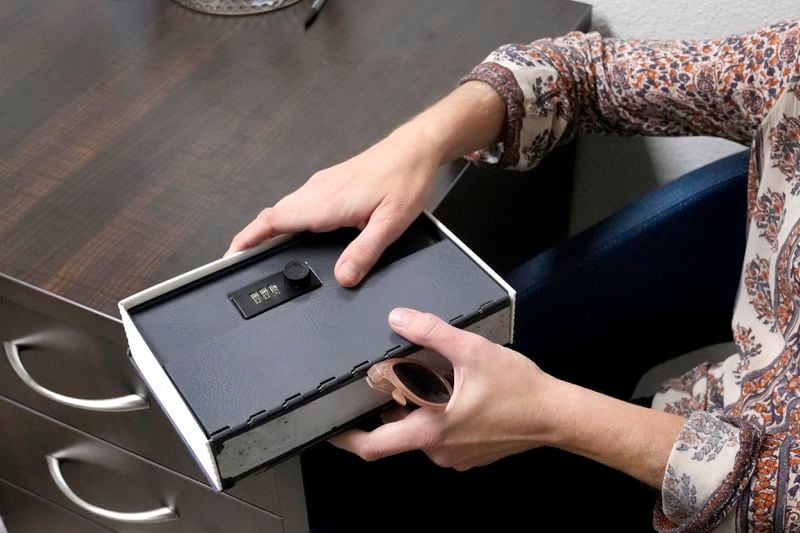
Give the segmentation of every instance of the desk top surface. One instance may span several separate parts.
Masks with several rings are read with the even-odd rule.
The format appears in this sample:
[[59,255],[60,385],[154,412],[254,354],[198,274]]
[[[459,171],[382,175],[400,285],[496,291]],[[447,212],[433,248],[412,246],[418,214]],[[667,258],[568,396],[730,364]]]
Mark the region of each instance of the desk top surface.
[[[231,237],[263,207],[271,204],[303,183],[313,172],[355,154],[452,89],[460,77],[498,45],[562,34],[586,22],[590,7],[562,0],[330,1],[309,31],[302,31],[308,1],[268,14],[243,17],[217,17],[192,12],[168,0],[109,1],[105,0],[3,0],[0,11],[0,272],[113,316],[119,299],[222,255]],[[445,167],[442,179],[451,179],[460,166]]]

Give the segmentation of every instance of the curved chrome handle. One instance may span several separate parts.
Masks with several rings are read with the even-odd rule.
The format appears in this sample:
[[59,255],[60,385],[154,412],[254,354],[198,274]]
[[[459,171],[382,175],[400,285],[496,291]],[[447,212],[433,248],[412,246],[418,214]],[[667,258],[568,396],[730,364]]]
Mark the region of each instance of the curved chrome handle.
[[23,382],[40,395],[67,406],[86,410],[108,412],[121,412],[141,410],[149,407],[149,402],[141,396],[132,394],[116,398],[93,400],[75,398],[63,395],[50,390],[38,384],[23,366],[20,356],[20,348],[16,343],[7,341],[3,343],[8,360],[12,368]]
[[60,460],[52,455],[46,455],[50,475],[58,488],[70,501],[83,510],[97,516],[108,519],[123,522],[141,524],[171,521],[179,518],[177,511],[170,507],[163,507],[149,511],[128,513],[108,510],[89,503],[77,496],[67,483],[62,474],[60,466]]

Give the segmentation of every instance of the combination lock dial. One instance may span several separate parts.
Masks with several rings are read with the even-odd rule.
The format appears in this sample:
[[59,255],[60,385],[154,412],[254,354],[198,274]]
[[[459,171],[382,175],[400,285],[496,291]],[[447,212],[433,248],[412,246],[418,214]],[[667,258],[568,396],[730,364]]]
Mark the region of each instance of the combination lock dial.
[[249,285],[228,295],[229,298],[244,318],[248,319],[319,287],[323,284],[305,261],[293,260],[284,265],[283,270],[257,282]]
[[311,270],[307,264],[299,261],[294,260],[287,263],[283,270],[283,275],[285,283],[290,287],[296,290],[303,290],[307,288],[311,282],[312,276]]

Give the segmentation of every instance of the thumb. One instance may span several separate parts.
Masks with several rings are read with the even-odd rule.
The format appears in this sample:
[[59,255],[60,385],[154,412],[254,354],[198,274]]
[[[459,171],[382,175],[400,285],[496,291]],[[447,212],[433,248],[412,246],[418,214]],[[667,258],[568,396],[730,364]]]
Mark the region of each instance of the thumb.
[[406,308],[394,308],[389,315],[389,324],[395,332],[416,344],[433,350],[446,358],[455,365],[463,365],[471,354],[476,353],[481,343],[488,342],[479,335],[459,329],[449,324],[433,314],[421,312]]

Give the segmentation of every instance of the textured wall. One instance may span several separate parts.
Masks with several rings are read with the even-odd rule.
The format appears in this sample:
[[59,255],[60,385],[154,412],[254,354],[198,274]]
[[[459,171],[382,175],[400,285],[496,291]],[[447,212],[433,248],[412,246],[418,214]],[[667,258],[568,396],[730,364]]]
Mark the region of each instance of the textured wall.
[[[671,139],[639,138],[627,139],[586,135],[581,137],[579,144],[571,228],[575,232],[606,216],[647,191],[701,165],[745,148],[727,141],[707,138],[679,138]],[[800,1],[791,0],[583,0],[593,5],[593,28],[608,36],[624,38],[692,38],[721,37],[732,33],[745,31],[785,19],[800,17]]]

